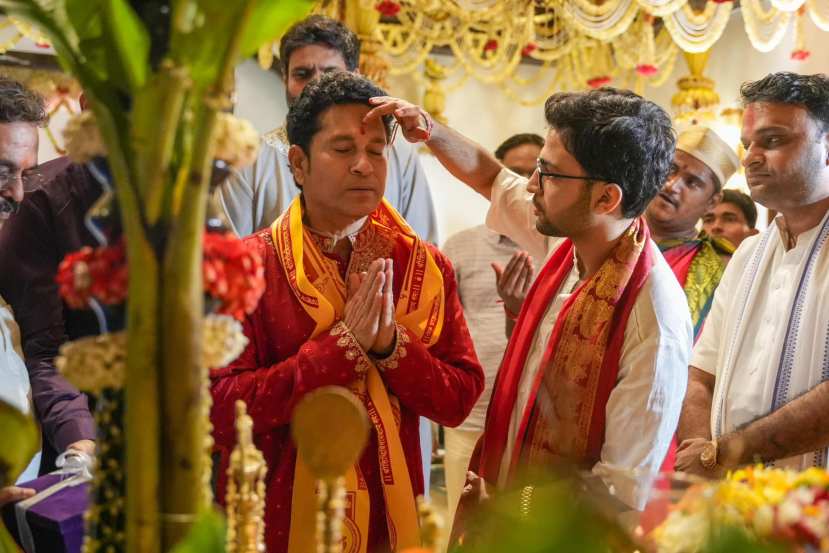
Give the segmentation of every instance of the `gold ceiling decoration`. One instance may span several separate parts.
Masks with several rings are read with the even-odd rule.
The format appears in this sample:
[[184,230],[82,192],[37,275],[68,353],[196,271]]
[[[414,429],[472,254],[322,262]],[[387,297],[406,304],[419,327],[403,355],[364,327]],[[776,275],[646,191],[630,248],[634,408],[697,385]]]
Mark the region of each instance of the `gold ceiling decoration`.
[[781,3],[792,4],[787,1],[772,2],[767,4],[762,0],[741,0],[742,13],[746,32],[753,47],[760,52],[769,52],[779,45],[786,33],[792,18],[792,12],[779,9],[774,5]]
[[[703,5],[689,0],[321,0],[316,9],[350,23],[364,41],[368,39],[372,47],[367,57],[377,67],[377,59],[386,60],[388,75],[414,75],[434,93],[436,62],[442,65],[439,82],[445,92],[461,86],[468,77],[499,86],[507,95],[522,105],[540,104],[552,91],[585,89],[606,84],[629,86],[639,91],[665,83],[679,52],[707,53],[722,35],[734,8],[732,0],[710,0]],[[754,48],[764,53],[778,46],[795,19],[795,12],[807,13],[819,28],[829,31],[829,2],[825,0],[741,0],[746,32]]]

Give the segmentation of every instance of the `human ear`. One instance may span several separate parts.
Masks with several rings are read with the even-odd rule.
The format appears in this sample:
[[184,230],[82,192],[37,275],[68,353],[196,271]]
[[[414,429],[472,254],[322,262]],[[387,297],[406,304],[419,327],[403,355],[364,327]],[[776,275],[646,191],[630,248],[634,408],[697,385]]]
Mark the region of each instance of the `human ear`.
[[304,151],[301,146],[295,144],[290,146],[288,153],[288,157],[290,168],[296,182],[297,186],[302,187],[306,180],[307,174],[310,169],[310,159]]
[[594,195],[594,210],[599,214],[609,214],[621,206],[623,196],[623,192],[620,186],[615,183],[604,183],[599,186],[594,185],[594,189],[599,188],[598,198]]

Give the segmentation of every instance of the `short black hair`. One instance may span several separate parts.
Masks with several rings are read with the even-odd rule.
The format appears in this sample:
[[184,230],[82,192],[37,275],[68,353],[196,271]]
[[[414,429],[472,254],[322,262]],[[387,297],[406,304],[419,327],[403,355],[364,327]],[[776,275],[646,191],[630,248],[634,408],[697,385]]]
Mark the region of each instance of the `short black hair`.
[[755,229],[758,215],[755,203],[750,196],[740,191],[732,189],[724,189],[721,203],[727,203],[735,205],[743,214],[749,227]]
[[627,218],[639,216],[662,187],[669,174],[673,161],[676,140],[669,115],[658,105],[630,91],[606,86],[589,92],[575,92],[557,93],[549,97],[545,104],[545,114],[548,124],[558,132],[567,151],[572,154],[590,176],[598,180],[616,183],[622,190],[622,215]]
[[740,93],[743,106],[753,103],[760,102],[779,103],[797,105],[805,108],[823,131],[829,130],[829,79],[824,74],[802,75],[790,72],[778,72],[770,74],[759,80],[745,83],[741,86]]
[[0,124],[21,122],[28,123],[38,126],[43,126],[46,122],[48,117],[46,112],[43,98],[38,94],[30,90],[18,81],[0,75]]
[[296,50],[305,46],[317,44],[336,50],[342,55],[348,71],[354,71],[358,68],[360,53],[360,42],[356,34],[339,21],[322,15],[312,15],[291,26],[282,37],[279,51],[280,65],[283,76],[287,76],[290,55]]
[[495,150],[494,155],[498,160],[502,161],[507,153],[514,148],[527,144],[531,144],[543,147],[544,143],[544,139],[539,135],[532,133],[519,133],[508,138]]
[[[333,105],[352,104],[362,104],[370,107],[369,99],[376,96],[385,96],[386,92],[366,78],[357,74],[345,72],[324,73],[319,79],[308,84],[290,108],[287,117],[286,127],[289,144],[300,146],[306,154],[310,155],[310,144],[314,135],[320,130],[320,116]],[[387,140],[390,138],[393,118],[387,114],[383,119]]]

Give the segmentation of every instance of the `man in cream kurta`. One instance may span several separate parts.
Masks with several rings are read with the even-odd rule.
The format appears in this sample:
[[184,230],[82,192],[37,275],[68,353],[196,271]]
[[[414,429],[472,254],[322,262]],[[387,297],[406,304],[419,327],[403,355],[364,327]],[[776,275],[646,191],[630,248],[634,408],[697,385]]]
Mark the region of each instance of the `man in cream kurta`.
[[562,463],[591,470],[621,502],[632,508],[643,509],[676,427],[685,389],[692,336],[690,319],[682,289],[653,242],[641,215],[668,175],[676,144],[669,118],[662,109],[628,91],[607,88],[585,93],[559,93],[548,98],[544,113],[550,128],[533,174],[528,180],[506,170],[485,149],[451,129],[429,119],[418,107],[393,97],[372,99],[378,107],[365,118],[394,113],[408,140],[423,140],[452,174],[492,202],[486,224],[531,252],[543,248],[548,237],[561,237],[526,297],[497,377],[483,436],[470,466],[469,484],[471,492],[463,502],[463,511],[474,508],[476,497],[483,497],[482,480],[496,490],[521,483],[526,468],[555,472]]
[[796,469],[826,465],[829,440],[829,345],[829,109],[829,79],[822,75],[800,75],[782,72],[742,85],[741,94],[745,109],[741,139],[746,150],[743,164],[753,200],[781,213],[763,234],[746,239],[735,253],[716,291],[712,309],[691,361],[688,390],[678,432],[677,469],[713,478],[741,465],[763,462]]
[[[636,302],[626,328],[618,381],[607,404],[607,430],[600,461],[592,469],[618,498],[631,507],[643,508],[652,482],[658,472],[672,439],[678,420],[686,385],[685,366],[693,340],[692,329],[684,295],[671,269],[659,254],[646,284]],[[527,180],[504,169],[498,176],[492,188],[491,206],[487,216],[487,225],[498,232],[511,237],[524,249],[537,249],[547,244],[548,238],[536,231],[531,195],[527,191]],[[511,417],[510,431],[499,480],[503,484],[520,422],[549,336],[561,308],[580,280],[575,264],[553,303],[549,305],[539,327],[522,375],[518,398]],[[658,253],[658,247],[651,241],[648,246]],[[559,239],[552,243],[552,250],[563,241]]]
[[[775,410],[814,387],[829,376],[829,361],[824,340],[829,326],[829,251],[825,244],[829,235],[829,214],[818,225],[799,235],[793,248],[786,249],[788,237],[780,215],[764,234],[747,238],[734,255],[720,285],[708,322],[691,360],[692,365],[716,377],[711,413],[712,436],[718,437],[736,430]],[[826,448],[804,454],[775,460],[775,466],[800,470],[813,466],[826,466]]]

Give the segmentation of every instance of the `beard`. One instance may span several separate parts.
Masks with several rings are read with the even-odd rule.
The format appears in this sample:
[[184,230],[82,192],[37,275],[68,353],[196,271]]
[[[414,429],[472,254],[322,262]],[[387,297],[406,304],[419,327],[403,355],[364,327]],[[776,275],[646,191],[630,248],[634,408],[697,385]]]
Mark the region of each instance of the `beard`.
[[19,210],[20,204],[13,199],[4,197],[0,197],[0,217],[6,218],[17,213]]
[[535,225],[538,232],[546,236],[557,237],[564,237],[567,235],[560,229],[552,223],[543,215],[538,215]]
[[[554,223],[544,209],[539,209],[540,213],[537,217],[535,225],[538,232],[546,236],[566,238],[576,235],[589,225],[591,215],[590,204],[591,195],[589,186],[582,193],[575,203],[565,212],[558,215]],[[541,202],[535,204],[537,208]]]

